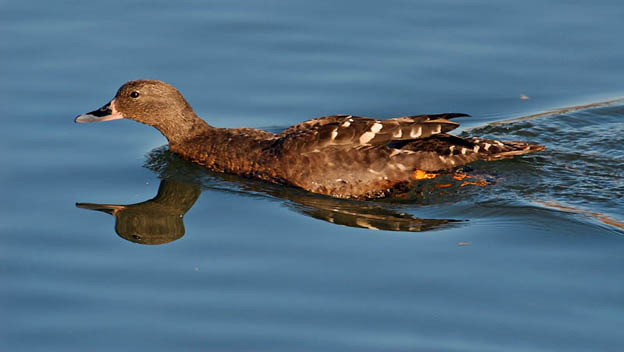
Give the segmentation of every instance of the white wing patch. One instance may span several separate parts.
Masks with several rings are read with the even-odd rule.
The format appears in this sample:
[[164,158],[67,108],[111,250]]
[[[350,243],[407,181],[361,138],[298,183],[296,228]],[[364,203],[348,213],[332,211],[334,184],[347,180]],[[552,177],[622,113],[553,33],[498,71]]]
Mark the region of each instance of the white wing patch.
[[378,133],[383,127],[383,125],[381,123],[377,122],[373,124],[370,130],[374,133]]
[[366,132],[360,136],[359,140],[360,144],[366,144],[372,140],[375,137],[376,133],[380,131],[383,127],[382,123],[375,122],[371,127],[370,131]]
[[366,144],[369,142],[375,137],[375,133],[371,132],[365,132],[359,139],[360,144]]
[[417,130],[414,127],[410,132],[410,137],[413,138],[417,138],[421,136],[422,134],[422,126],[419,126]]

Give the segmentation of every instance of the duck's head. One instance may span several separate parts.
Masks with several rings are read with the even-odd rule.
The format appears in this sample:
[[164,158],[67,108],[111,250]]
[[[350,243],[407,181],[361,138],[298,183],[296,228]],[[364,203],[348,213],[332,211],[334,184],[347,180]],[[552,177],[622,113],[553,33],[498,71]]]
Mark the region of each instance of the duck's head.
[[168,138],[170,142],[177,136],[185,133],[194,126],[203,123],[196,115],[190,105],[176,88],[164,82],[156,80],[136,80],[128,82],[121,86],[112,100],[100,108],[91,112],[77,116],[74,121],[80,123],[126,119],[132,120],[155,127]]

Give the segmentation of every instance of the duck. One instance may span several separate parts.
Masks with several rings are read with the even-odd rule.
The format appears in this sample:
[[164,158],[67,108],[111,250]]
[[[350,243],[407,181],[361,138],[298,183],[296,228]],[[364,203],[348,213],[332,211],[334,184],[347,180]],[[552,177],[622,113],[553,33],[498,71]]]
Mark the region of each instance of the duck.
[[278,133],[252,128],[218,128],[210,125],[196,114],[190,104],[174,86],[159,80],[133,80],[122,85],[112,99],[99,109],[77,116],[73,121],[83,123],[128,119],[154,127],[167,139],[170,150],[182,158],[216,172],[228,173],[301,188],[310,192],[338,198],[367,199],[386,197],[429,175],[454,169],[479,160],[494,161],[544,150],[544,146],[521,141],[503,141],[475,137],[463,138],[448,133],[460,125],[452,119],[471,116],[463,113],[450,113],[403,116],[386,119],[379,119],[342,114],[319,117],[293,125]]

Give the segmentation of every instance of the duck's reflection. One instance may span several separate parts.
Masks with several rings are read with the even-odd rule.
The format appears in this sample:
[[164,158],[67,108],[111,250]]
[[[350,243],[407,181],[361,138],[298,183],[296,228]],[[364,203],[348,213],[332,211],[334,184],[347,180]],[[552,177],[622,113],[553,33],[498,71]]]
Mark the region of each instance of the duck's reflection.
[[419,232],[435,229],[449,224],[459,222],[458,220],[438,219],[424,219],[414,217],[406,213],[393,211],[380,206],[368,204],[362,204],[365,202],[357,202],[316,197],[287,197],[293,203],[287,203],[291,208],[299,213],[340,225],[378,230],[396,231]]
[[129,241],[144,244],[164,244],[181,238],[185,232],[183,216],[194,204],[201,192],[200,186],[172,180],[162,180],[157,194],[154,198],[140,203],[125,205],[88,203],[76,203],[76,207],[105,212],[115,217],[115,230],[119,236]]
[[269,184],[259,181],[244,179],[235,176],[211,173],[194,165],[181,160],[167,150],[157,149],[150,154],[145,166],[159,173],[162,180],[156,196],[152,199],[140,203],[127,205],[84,203],[77,203],[76,207],[105,212],[115,217],[115,230],[119,236],[129,241],[142,244],[164,244],[181,238],[185,233],[183,217],[194,204],[201,193],[201,187],[228,192],[239,192],[242,188],[248,195],[279,199],[291,209],[299,213],[339,225],[379,230],[420,232],[457,224],[461,220],[439,219],[427,219],[417,218],[405,213],[391,209],[382,203],[342,200],[311,194],[297,189]]

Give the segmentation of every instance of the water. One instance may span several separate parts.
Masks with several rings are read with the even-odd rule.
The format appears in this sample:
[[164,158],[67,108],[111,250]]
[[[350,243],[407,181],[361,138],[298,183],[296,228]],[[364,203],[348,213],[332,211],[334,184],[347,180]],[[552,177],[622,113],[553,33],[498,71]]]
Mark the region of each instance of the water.
[[[583,104],[622,96],[624,5],[606,0],[590,4],[567,2],[409,1],[318,3],[300,1],[65,2],[1,2],[1,15],[0,194],[0,351],[134,351],[138,350],[299,351],[382,351],[618,350],[624,343],[619,327],[624,323],[624,284],[620,281],[624,243],[624,193],[621,139],[624,134],[624,103],[494,125],[490,123],[564,106]],[[418,185],[408,199],[356,202],[327,199],[298,190],[209,172],[178,159],[164,147],[165,140],[156,130],[126,120],[81,126],[71,123],[74,116],[105,104],[124,81],[140,78],[160,78],[177,86],[199,114],[218,127],[248,126],[278,130],[311,117],[340,113],[385,117],[453,111],[470,113],[459,133],[507,139],[529,140],[546,145],[545,152],[511,160],[470,165],[469,175],[489,181],[489,186],[435,186],[452,180],[440,179]],[[112,211],[112,205],[141,203],[113,216],[89,208]]]

